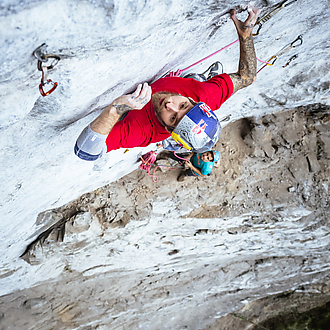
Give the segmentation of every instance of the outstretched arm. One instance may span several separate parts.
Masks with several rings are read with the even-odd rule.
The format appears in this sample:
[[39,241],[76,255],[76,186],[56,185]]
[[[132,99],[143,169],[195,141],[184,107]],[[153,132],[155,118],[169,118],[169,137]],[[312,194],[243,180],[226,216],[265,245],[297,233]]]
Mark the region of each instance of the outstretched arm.
[[104,135],[108,135],[122,114],[130,110],[140,110],[150,101],[152,92],[150,86],[146,83],[142,84],[139,84],[136,90],[131,94],[124,95],[119,97],[112,102],[90,125],[91,129],[95,132]]
[[233,73],[229,74],[234,86],[234,93],[241,89],[248,86],[253,83],[256,79],[256,68],[257,66],[252,34],[252,31],[258,16],[260,10],[253,7],[249,5],[248,9],[249,15],[245,22],[243,22],[237,19],[235,10],[231,10],[231,18],[234,23],[239,37],[240,47],[240,52],[239,67],[237,73]]

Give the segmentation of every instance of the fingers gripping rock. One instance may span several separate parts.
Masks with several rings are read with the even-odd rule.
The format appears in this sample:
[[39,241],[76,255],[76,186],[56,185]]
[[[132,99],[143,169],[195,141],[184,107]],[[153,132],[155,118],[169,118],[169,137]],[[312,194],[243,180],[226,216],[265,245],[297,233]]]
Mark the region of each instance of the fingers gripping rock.
[[131,94],[131,101],[134,106],[135,109],[141,109],[151,100],[151,96],[152,92],[151,87],[146,83],[142,84],[144,85],[140,84],[138,85],[136,90]]

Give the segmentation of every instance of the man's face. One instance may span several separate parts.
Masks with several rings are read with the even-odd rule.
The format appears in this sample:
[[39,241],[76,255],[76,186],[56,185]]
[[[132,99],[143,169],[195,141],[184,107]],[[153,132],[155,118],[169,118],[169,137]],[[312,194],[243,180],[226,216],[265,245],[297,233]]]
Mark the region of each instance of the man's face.
[[202,153],[202,155],[200,157],[203,162],[213,162],[213,153],[210,151],[209,151]]
[[152,99],[153,106],[156,113],[161,119],[165,124],[167,126],[175,128],[183,117],[192,109],[193,105],[189,99],[189,98],[180,95],[168,93],[160,93],[162,92],[153,94]]

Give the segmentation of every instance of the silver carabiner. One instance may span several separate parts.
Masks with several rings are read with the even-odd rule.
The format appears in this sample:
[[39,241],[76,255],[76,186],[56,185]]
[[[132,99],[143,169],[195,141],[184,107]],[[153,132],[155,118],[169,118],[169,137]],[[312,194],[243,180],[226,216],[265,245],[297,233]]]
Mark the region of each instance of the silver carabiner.
[[45,56],[47,53],[47,47],[48,47],[46,43],[43,43],[33,51],[33,55],[37,58],[37,60],[42,62],[46,62],[48,60],[45,57]]
[[[294,48],[298,46],[302,45],[303,42],[302,35],[300,35],[289,45],[293,48]],[[296,43],[299,42],[301,42],[296,45],[294,44]]]

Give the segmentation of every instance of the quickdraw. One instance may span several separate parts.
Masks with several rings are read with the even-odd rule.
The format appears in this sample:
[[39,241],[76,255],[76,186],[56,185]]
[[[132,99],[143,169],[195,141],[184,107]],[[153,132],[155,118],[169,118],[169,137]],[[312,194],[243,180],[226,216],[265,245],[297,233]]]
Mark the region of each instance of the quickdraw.
[[226,122],[230,120],[231,116],[231,114],[230,114],[228,115],[227,115],[223,117],[218,121],[222,122]]
[[[200,63],[217,54],[233,45],[238,42],[239,42],[239,38],[237,40],[233,42],[213,53],[204,58],[189,66],[183,69],[179,69],[175,71],[166,72],[162,77],[180,77],[183,72],[195,66]],[[286,7],[291,4],[298,0],[293,0],[289,2],[288,1],[290,0],[284,0],[286,1],[282,2],[275,7],[271,12],[265,15],[255,23],[255,27],[257,25],[259,26],[256,33],[251,35],[256,36],[259,34],[263,24],[264,23],[266,22],[283,8]],[[273,65],[265,61],[260,60],[257,56],[256,59],[260,62],[265,63],[268,65]]]
[[289,57],[289,59],[285,65],[281,67],[283,67],[284,68],[288,66],[291,62],[292,61],[297,58],[298,58],[298,54],[293,55],[290,59]]
[[[39,85],[39,90],[42,96],[44,97],[49,95],[55,90],[58,85],[58,83],[57,82],[53,82],[51,79],[47,79],[48,73],[48,71],[52,69],[56,66],[60,59],[61,58],[57,55],[53,54],[47,54],[47,49],[46,51],[47,45],[44,43],[38,47],[34,50],[33,54],[37,59],[38,61],[37,66],[38,70],[42,72],[42,75],[41,82]],[[47,85],[51,85],[51,88],[46,91],[45,92],[44,88]],[[46,65],[49,60],[51,60],[50,64]]]
[[[279,57],[288,51],[292,48],[295,48],[302,45],[303,41],[302,35],[299,35],[294,41],[285,46],[278,52],[269,59],[265,65],[260,68],[257,72],[258,73],[264,68],[268,65],[268,66],[273,65],[276,61],[278,57]],[[289,61],[288,65],[290,63]]]
[[275,15],[282,9],[288,6],[298,0],[295,0],[288,2],[288,0],[285,0],[276,6],[273,10],[266,14],[255,23],[255,26],[259,26],[256,32],[251,35],[255,36],[259,35],[261,29],[264,23],[266,22]]

